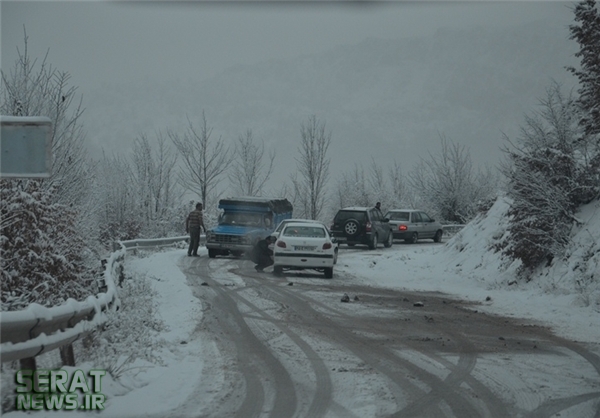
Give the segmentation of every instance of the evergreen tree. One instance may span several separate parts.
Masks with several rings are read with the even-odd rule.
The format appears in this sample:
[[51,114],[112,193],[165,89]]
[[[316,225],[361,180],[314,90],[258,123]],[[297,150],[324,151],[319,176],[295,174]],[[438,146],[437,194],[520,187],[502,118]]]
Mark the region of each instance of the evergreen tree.
[[581,59],[581,69],[568,67],[568,70],[578,77],[580,85],[578,92],[580,96],[579,101],[585,113],[582,118],[581,122],[585,130],[585,135],[598,135],[595,141],[600,141],[600,14],[595,0],[583,0],[574,8],[575,20],[578,24],[570,25],[571,39],[576,40],[580,45],[580,50],[574,55]]
[[512,143],[506,138],[511,146],[504,149],[509,160],[502,170],[508,180],[508,189],[507,194],[511,199],[509,235],[503,249],[504,254],[523,262],[524,272],[529,272],[546,260],[550,261],[562,252],[569,239],[569,235],[573,222],[577,220],[574,214],[580,205],[589,202],[589,197],[597,192],[598,185],[591,181],[593,175],[589,156],[578,140],[581,136],[578,120],[578,106],[573,96],[563,96],[558,85],[553,85],[548,91],[548,98],[541,102],[541,110],[528,117],[516,144]]
[[1,180],[0,195],[1,230],[0,243],[2,289],[1,298],[3,311],[23,309],[33,302],[49,307],[63,303],[69,298],[82,300],[98,291],[95,282],[92,264],[95,260],[75,228],[76,212],[68,206],[53,202],[53,191],[41,186],[40,182],[31,180],[23,182],[12,180]]

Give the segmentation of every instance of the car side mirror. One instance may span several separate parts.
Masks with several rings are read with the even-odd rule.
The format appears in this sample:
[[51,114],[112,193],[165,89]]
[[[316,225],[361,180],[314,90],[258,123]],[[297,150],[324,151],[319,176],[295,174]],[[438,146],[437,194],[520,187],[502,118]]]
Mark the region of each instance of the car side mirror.
[[338,242],[337,238],[332,237],[331,240],[331,242],[335,244],[336,243]]

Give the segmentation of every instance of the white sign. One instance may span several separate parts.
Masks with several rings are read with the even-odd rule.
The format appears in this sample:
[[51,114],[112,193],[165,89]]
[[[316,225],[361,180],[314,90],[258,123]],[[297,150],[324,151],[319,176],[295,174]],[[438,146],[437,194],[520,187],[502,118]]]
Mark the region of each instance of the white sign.
[[52,151],[51,153],[52,121],[46,117],[34,117],[0,116],[1,127],[0,136],[0,178],[46,178],[50,176],[51,171]]

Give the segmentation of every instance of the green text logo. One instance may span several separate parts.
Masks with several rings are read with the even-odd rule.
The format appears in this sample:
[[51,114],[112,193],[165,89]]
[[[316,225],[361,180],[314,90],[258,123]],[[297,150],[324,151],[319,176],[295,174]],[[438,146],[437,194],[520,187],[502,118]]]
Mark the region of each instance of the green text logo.
[[105,397],[101,392],[101,379],[107,373],[103,370],[90,370],[87,375],[81,369],[70,373],[65,370],[19,370],[15,376],[17,397],[16,410],[73,410],[77,409],[90,410],[104,410]]

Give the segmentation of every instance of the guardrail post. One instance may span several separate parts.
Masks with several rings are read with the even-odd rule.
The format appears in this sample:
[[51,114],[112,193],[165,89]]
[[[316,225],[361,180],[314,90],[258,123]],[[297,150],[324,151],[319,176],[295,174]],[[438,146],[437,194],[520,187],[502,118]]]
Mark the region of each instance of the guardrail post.
[[33,387],[36,388],[39,386],[37,380],[36,374],[34,372],[37,370],[35,357],[31,357],[29,358],[24,358],[19,360],[20,366],[20,370],[31,370],[33,374]]
[[123,264],[121,263],[118,267],[118,275],[119,279],[118,286],[122,288],[122,284],[125,279],[124,268]]
[[31,357],[29,358],[24,358],[19,360],[21,370],[30,370],[35,371],[36,369],[36,362],[35,357]]
[[31,370],[33,375],[32,378],[33,387],[35,391],[39,391],[39,384],[38,377],[36,373],[34,373],[37,369],[35,357],[31,357],[29,358],[24,358],[19,360],[20,364],[20,370]]
[[72,344],[68,344],[59,348],[61,360],[62,360],[63,366],[75,366],[75,361],[74,352]]

